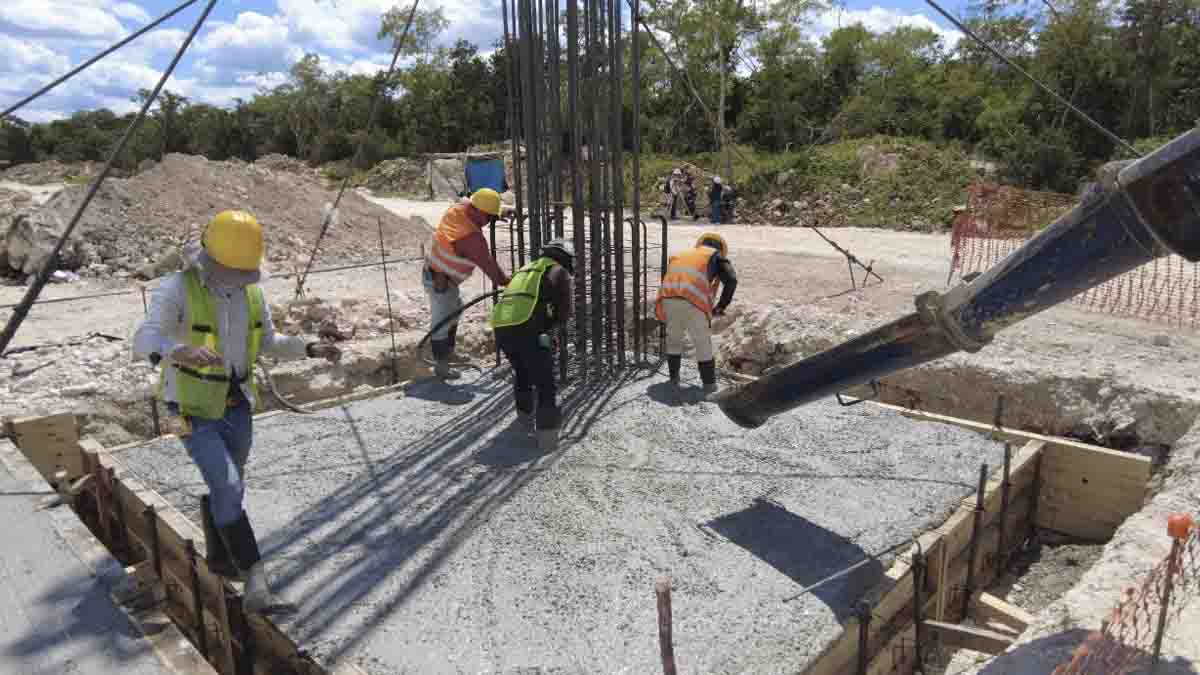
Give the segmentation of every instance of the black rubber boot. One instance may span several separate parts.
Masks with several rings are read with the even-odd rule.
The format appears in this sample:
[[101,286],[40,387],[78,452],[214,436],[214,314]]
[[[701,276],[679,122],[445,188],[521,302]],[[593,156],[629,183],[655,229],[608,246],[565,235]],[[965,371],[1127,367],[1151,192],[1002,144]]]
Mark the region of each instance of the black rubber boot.
[[698,362],[698,366],[700,373],[704,392],[707,394],[717,391],[716,373],[714,360]]
[[460,378],[460,373],[452,369],[449,362],[453,349],[451,341],[447,338],[441,340],[437,339],[431,340],[431,347],[435,362],[435,367],[434,371],[436,376],[443,380],[454,380]]
[[294,614],[298,610],[294,605],[277,599],[271,588],[265,564],[261,557],[255,534],[244,511],[237,521],[220,529],[221,535],[237,566],[246,579],[243,607],[245,611],[261,614],[265,616]]
[[667,358],[670,382],[673,385],[679,386],[680,381],[680,376],[682,355],[668,355]]
[[557,406],[539,406],[537,410],[537,437],[539,449],[543,452],[552,452],[558,450],[558,434],[561,421],[561,412]]
[[217,575],[236,580],[240,575],[237,567],[232,559],[216,526],[211,513],[208,494],[201,497],[201,510],[203,527],[206,545],[206,562],[210,571]]

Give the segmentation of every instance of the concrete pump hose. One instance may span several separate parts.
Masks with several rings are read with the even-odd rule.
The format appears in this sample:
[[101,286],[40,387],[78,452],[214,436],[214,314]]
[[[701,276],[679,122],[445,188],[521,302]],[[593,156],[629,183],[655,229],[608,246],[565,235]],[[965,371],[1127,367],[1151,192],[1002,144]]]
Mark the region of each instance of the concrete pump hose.
[[[501,288],[477,296],[464,304],[458,309],[443,319],[431,328],[423,337],[417,346],[417,353],[419,354],[425,345],[430,339],[434,333],[458,318],[461,314],[474,305],[486,299],[496,297],[503,293],[505,289]],[[433,361],[422,356],[422,360],[431,365]]]

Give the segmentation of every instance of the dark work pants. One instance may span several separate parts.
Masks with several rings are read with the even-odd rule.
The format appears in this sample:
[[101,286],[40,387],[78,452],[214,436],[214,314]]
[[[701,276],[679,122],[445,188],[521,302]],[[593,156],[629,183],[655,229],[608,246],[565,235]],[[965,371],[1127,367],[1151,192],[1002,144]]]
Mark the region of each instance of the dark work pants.
[[560,424],[560,413],[556,399],[557,393],[555,377],[553,351],[539,345],[537,332],[525,326],[496,329],[497,343],[514,370],[514,395],[517,409],[523,414],[534,413],[536,404],[536,424],[538,429],[557,429]]

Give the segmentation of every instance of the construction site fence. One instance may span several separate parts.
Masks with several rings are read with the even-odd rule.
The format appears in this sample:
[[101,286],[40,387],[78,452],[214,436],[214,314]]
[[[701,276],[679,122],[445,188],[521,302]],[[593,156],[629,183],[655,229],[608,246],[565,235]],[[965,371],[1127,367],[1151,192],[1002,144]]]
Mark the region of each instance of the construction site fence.
[[1071,660],[1057,667],[1052,675],[1118,675],[1137,672],[1153,672],[1159,660],[1163,637],[1179,620],[1184,609],[1200,593],[1200,533],[1191,517],[1176,515],[1169,520],[1168,531],[1172,538],[1172,551],[1145,575],[1139,584],[1127,589],[1099,630],[1093,632],[1074,650]]
[[[976,184],[967,187],[967,207],[954,219],[951,246],[951,267],[948,282],[989,269],[1027,242],[1043,228],[1068,211],[1079,201],[1071,195],[1033,191],[991,184]],[[1196,328],[1200,325],[1200,266],[1173,254],[1136,268],[1073,297],[1070,303],[1089,311],[1165,323],[1174,326]]]

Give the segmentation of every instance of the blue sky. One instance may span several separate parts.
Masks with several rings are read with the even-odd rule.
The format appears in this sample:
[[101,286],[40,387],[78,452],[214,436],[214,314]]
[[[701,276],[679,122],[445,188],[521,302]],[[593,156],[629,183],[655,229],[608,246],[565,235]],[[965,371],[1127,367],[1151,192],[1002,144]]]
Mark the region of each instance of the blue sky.
[[[396,4],[407,6],[407,0],[220,0],[167,87],[194,100],[228,106],[236,97],[250,98],[259,87],[281,83],[289,65],[306,52],[318,54],[329,68],[364,73],[385,69],[389,60],[388,45],[375,39],[381,14]],[[0,106],[14,101],[174,7],[184,0],[0,0]],[[105,107],[124,113],[135,108],[131,100],[139,88],[151,88],[208,0],[200,0],[168,22],[17,113],[26,120],[43,121],[65,116],[78,109]],[[873,30],[885,30],[905,23],[933,28],[953,42],[958,34],[920,0],[850,0],[843,8],[815,16],[810,31],[816,38],[839,26],[860,21]],[[422,0],[422,6],[441,6],[452,24],[441,39],[446,45],[465,37],[486,52],[501,33],[499,0]],[[963,11],[965,0],[949,0],[943,5],[956,14]]]

